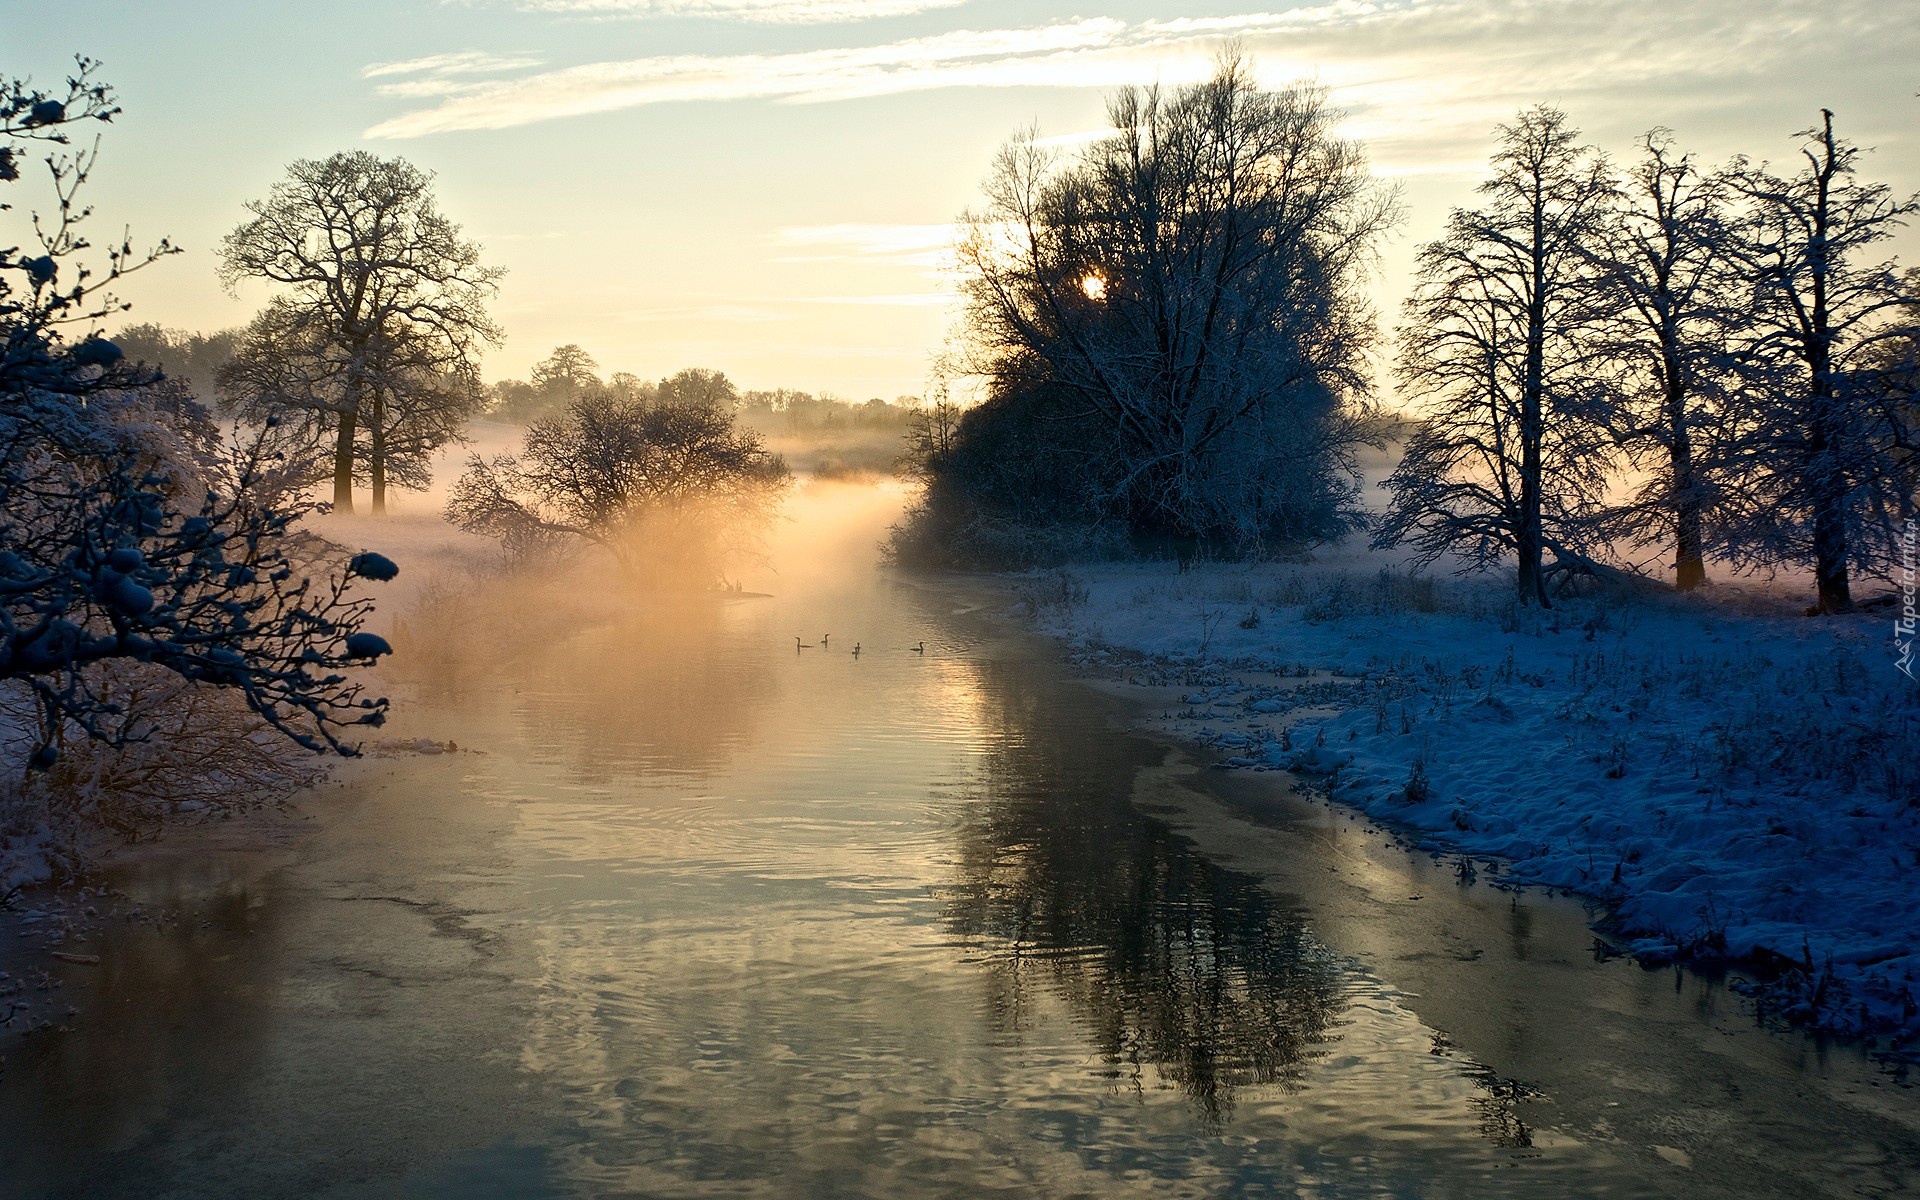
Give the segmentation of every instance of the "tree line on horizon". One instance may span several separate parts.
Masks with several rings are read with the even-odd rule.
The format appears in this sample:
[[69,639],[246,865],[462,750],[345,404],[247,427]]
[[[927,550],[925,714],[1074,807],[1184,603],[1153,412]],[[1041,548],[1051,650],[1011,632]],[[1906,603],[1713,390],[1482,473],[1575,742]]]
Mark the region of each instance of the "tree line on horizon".
[[[874,398],[857,403],[833,395],[792,389],[742,390],[720,371],[691,366],[653,381],[619,370],[602,379],[600,365],[578,343],[567,343],[533,365],[527,378],[480,383],[471,368],[405,375],[368,371],[363,404],[354,406],[350,461],[352,485],[370,490],[373,514],[385,512],[388,488],[420,490],[430,485],[433,455],[464,440],[464,426],[474,418],[524,425],[561,413],[583,397],[602,395],[660,405],[709,405],[727,412],[764,437],[816,437],[860,431],[904,436],[922,405],[918,397]],[[271,317],[241,328],[202,333],[141,322],[120,327],[112,339],[130,361],[144,363],[221,412],[258,427],[273,422],[276,447],[300,478],[316,485],[339,477],[343,414],[348,407],[347,371],[329,366],[347,360],[351,352],[339,346],[329,355],[322,337],[291,345],[273,332],[288,322],[284,306]],[[335,510],[352,512],[336,487]]]

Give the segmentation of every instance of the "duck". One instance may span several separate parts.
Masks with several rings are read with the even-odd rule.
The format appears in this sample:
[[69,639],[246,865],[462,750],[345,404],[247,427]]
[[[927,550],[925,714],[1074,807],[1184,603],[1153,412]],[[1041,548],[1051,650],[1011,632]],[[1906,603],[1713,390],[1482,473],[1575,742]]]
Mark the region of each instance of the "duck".
[[924,654],[925,650],[925,645],[923,640],[911,648],[911,652],[918,654]]

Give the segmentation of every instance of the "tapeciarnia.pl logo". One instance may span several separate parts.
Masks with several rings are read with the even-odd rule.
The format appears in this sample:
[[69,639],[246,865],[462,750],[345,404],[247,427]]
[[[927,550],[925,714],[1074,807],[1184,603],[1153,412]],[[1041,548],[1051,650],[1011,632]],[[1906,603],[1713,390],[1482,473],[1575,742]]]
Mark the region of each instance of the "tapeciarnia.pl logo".
[[1902,570],[1900,578],[1901,596],[1901,610],[1895,621],[1894,645],[1897,655],[1895,666],[1910,679],[1915,679],[1916,620],[1920,615],[1916,611],[1916,536],[1920,529],[1920,521],[1910,517],[1905,522],[1901,536]]

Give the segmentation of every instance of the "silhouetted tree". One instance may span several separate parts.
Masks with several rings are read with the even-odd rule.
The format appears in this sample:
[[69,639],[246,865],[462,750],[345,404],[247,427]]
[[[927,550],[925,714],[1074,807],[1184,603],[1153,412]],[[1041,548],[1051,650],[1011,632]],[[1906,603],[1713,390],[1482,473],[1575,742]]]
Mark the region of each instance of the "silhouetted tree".
[[1629,172],[1607,232],[1602,282],[1618,321],[1609,336],[1611,357],[1619,372],[1619,403],[1612,414],[1612,429],[1633,462],[1647,471],[1647,481],[1626,504],[1609,513],[1609,527],[1641,546],[1664,540],[1674,545],[1675,585],[1688,591],[1705,581],[1705,554],[1710,540],[1724,548],[1724,532],[1709,539],[1707,518],[1723,512],[1737,483],[1725,458],[1740,417],[1731,340],[1744,320],[1734,259],[1734,215],[1725,178],[1699,172],[1688,155],[1676,151],[1669,131],[1655,129],[1642,140],[1642,156]]
[[945,384],[936,390],[934,403],[911,412],[906,437],[906,448],[901,461],[902,470],[909,476],[924,479],[938,475],[947,468],[958,445],[961,409],[949,399]]
[[503,380],[493,385],[491,409],[494,415],[507,422],[526,423],[560,411],[584,395],[603,386],[598,375],[599,365],[580,345],[570,343],[556,347],[545,359],[533,364],[529,380]]
[[602,391],[579,398],[562,413],[538,419],[528,430],[521,452],[484,460],[475,455],[450,497],[446,518],[467,531],[500,539],[510,552],[521,557],[574,539],[601,547],[633,575],[655,568],[670,576],[706,575],[705,583],[719,578],[719,558],[729,534],[754,526],[766,518],[790,479],[783,461],[765,451],[756,435],[736,427],[731,413],[704,403],[624,400]]
[[1816,574],[1816,610],[1837,613],[1852,607],[1850,572],[1854,567],[1883,568],[1897,561],[1900,518],[1912,512],[1915,492],[1914,423],[1883,363],[1885,348],[1914,337],[1913,293],[1903,285],[1894,262],[1866,260],[1867,253],[1920,209],[1920,196],[1900,199],[1886,186],[1857,178],[1859,148],[1835,136],[1832,113],[1823,109],[1821,125],[1802,132],[1801,169],[1789,178],[1743,161],[1736,164],[1732,187],[1749,202],[1748,220],[1737,248],[1753,292],[1743,353],[1752,370],[1756,418],[1737,449],[1748,486],[1735,560],[1750,564],[1808,563]]
[[739,392],[722,372],[699,368],[686,368],[659,381],[656,393],[662,403],[689,405],[704,405],[730,413],[739,403]]
[[234,354],[241,335],[238,329],[221,330],[206,334],[164,327],[154,323],[139,323],[122,327],[112,338],[129,362],[141,364],[161,372],[170,380],[186,385],[202,403],[212,403],[216,400],[218,371]]
[[[222,247],[222,277],[230,287],[245,278],[261,278],[283,288],[267,321],[277,331],[296,324],[308,346],[325,349],[327,390],[303,397],[291,390],[269,399],[241,396],[242,403],[275,403],[321,414],[315,425],[332,427],[334,506],[351,513],[355,463],[364,455],[373,458],[372,477],[385,472],[379,429],[396,409],[395,396],[420,381],[419,363],[430,360],[440,366],[434,378],[470,376],[480,345],[497,341],[500,333],[485,313],[485,302],[496,289],[501,270],[480,264],[480,249],[439,212],[429,177],[402,159],[383,160],[365,152],[344,152],[323,160],[297,160],[266,200],[248,203],[252,217],[227,236]],[[361,424],[371,416],[376,436],[361,442]],[[426,395],[416,395],[410,411],[425,409]],[[463,388],[441,392],[467,402]],[[315,372],[290,372],[290,379]]]
[[1334,136],[1339,116],[1318,87],[1263,90],[1246,62],[1233,56],[1206,83],[1173,91],[1127,89],[1108,104],[1115,132],[1064,165],[1031,135],[1018,137],[998,155],[987,183],[988,205],[964,219],[971,230],[961,246],[974,368],[989,379],[995,398],[1047,393],[1096,419],[1110,437],[1073,435],[1087,478],[1131,528],[1246,549],[1275,534],[1308,538],[1339,532],[1352,519],[1349,451],[1366,435],[1352,405],[1367,389],[1364,357],[1373,322],[1361,287],[1376,236],[1396,219],[1396,203],[1370,180],[1360,146]]
[[545,359],[533,366],[530,380],[536,389],[545,394],[558,396],[569,402],[587,388],[598,383],[598,364],[579,344],[567,344],[558,347]]
[[1608,456],[1601,432],[1606,396],[1600,363],[1609,308],[1596,264],[1614,189],[1603,159],[1582,144],[1560,111],[1542,106],[1522,112],[1514,124],[1501,126],[1493,176],[1479,187],[1487,205],[1451,213],[1444,237],[1423,247],[1400,338],[1398,369],[1403,395],[1426,406],[1427,414],[1386,486],[1393,496],[1375,545],[1413,544],[1421,564],[1454,552],[1479,567],[1516,557],[1518,593],[1523,603],[1549,604],[1542,555],[1550,548],[1569,554],[1585,543],[1585,526],[1604,490]]

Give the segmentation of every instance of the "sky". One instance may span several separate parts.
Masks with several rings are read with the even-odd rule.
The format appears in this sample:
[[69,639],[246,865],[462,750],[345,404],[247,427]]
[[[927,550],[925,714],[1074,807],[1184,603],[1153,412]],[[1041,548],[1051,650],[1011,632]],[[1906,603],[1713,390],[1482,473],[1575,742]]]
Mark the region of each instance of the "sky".
[[[406,159],[435,174],[439,203],[507,274],[492,310],[507,335],[483,366],[487,378],[518,377],[559,343],[580,343],[604,368],[654,378],[691,365],[723,370],[742,388],[790,387],[860,399],[925,393],[958,319],[948,249],[999,144],[1028,125],[1069,148],[1104,128],[1104,100],[1116,87],[1203,79],[1224,42],[1235,38],[1275,87],[1305,77],[1327,85],[1379,174],[1401,187],[1408,216],[1384,250],[1372,294],[1390,325],[1419,245],[1437,235],[1450,207],[1472,204],[1499,123],[1535,102],[1556,104],[1604,151],[1627,158],[1642,131],[1663,125],[1708,163],[1739,153],[1784,164],[1827,106],[1844,136],[1873,149],[1863,172],[1909,195],[1920,188],[1920,4],[1910,0],[1226,0],[1093,3],[1018,0],[66,0],[50,7],[0,0],[6,30],[0,73],[56,81],[78,52],[101,60],[126,112],[106,130],[91,192],[97,241],[130,227],[136,243],[166,235],[188,250],[126,282],[133,319],[204,331],[242,324],[268,296],[253,286],[229,296],[214,275],[218,241],[296,160],[355,148]],[[1890,247],[1904,262],[1920,262],[1920,231],[1907,230]]]

